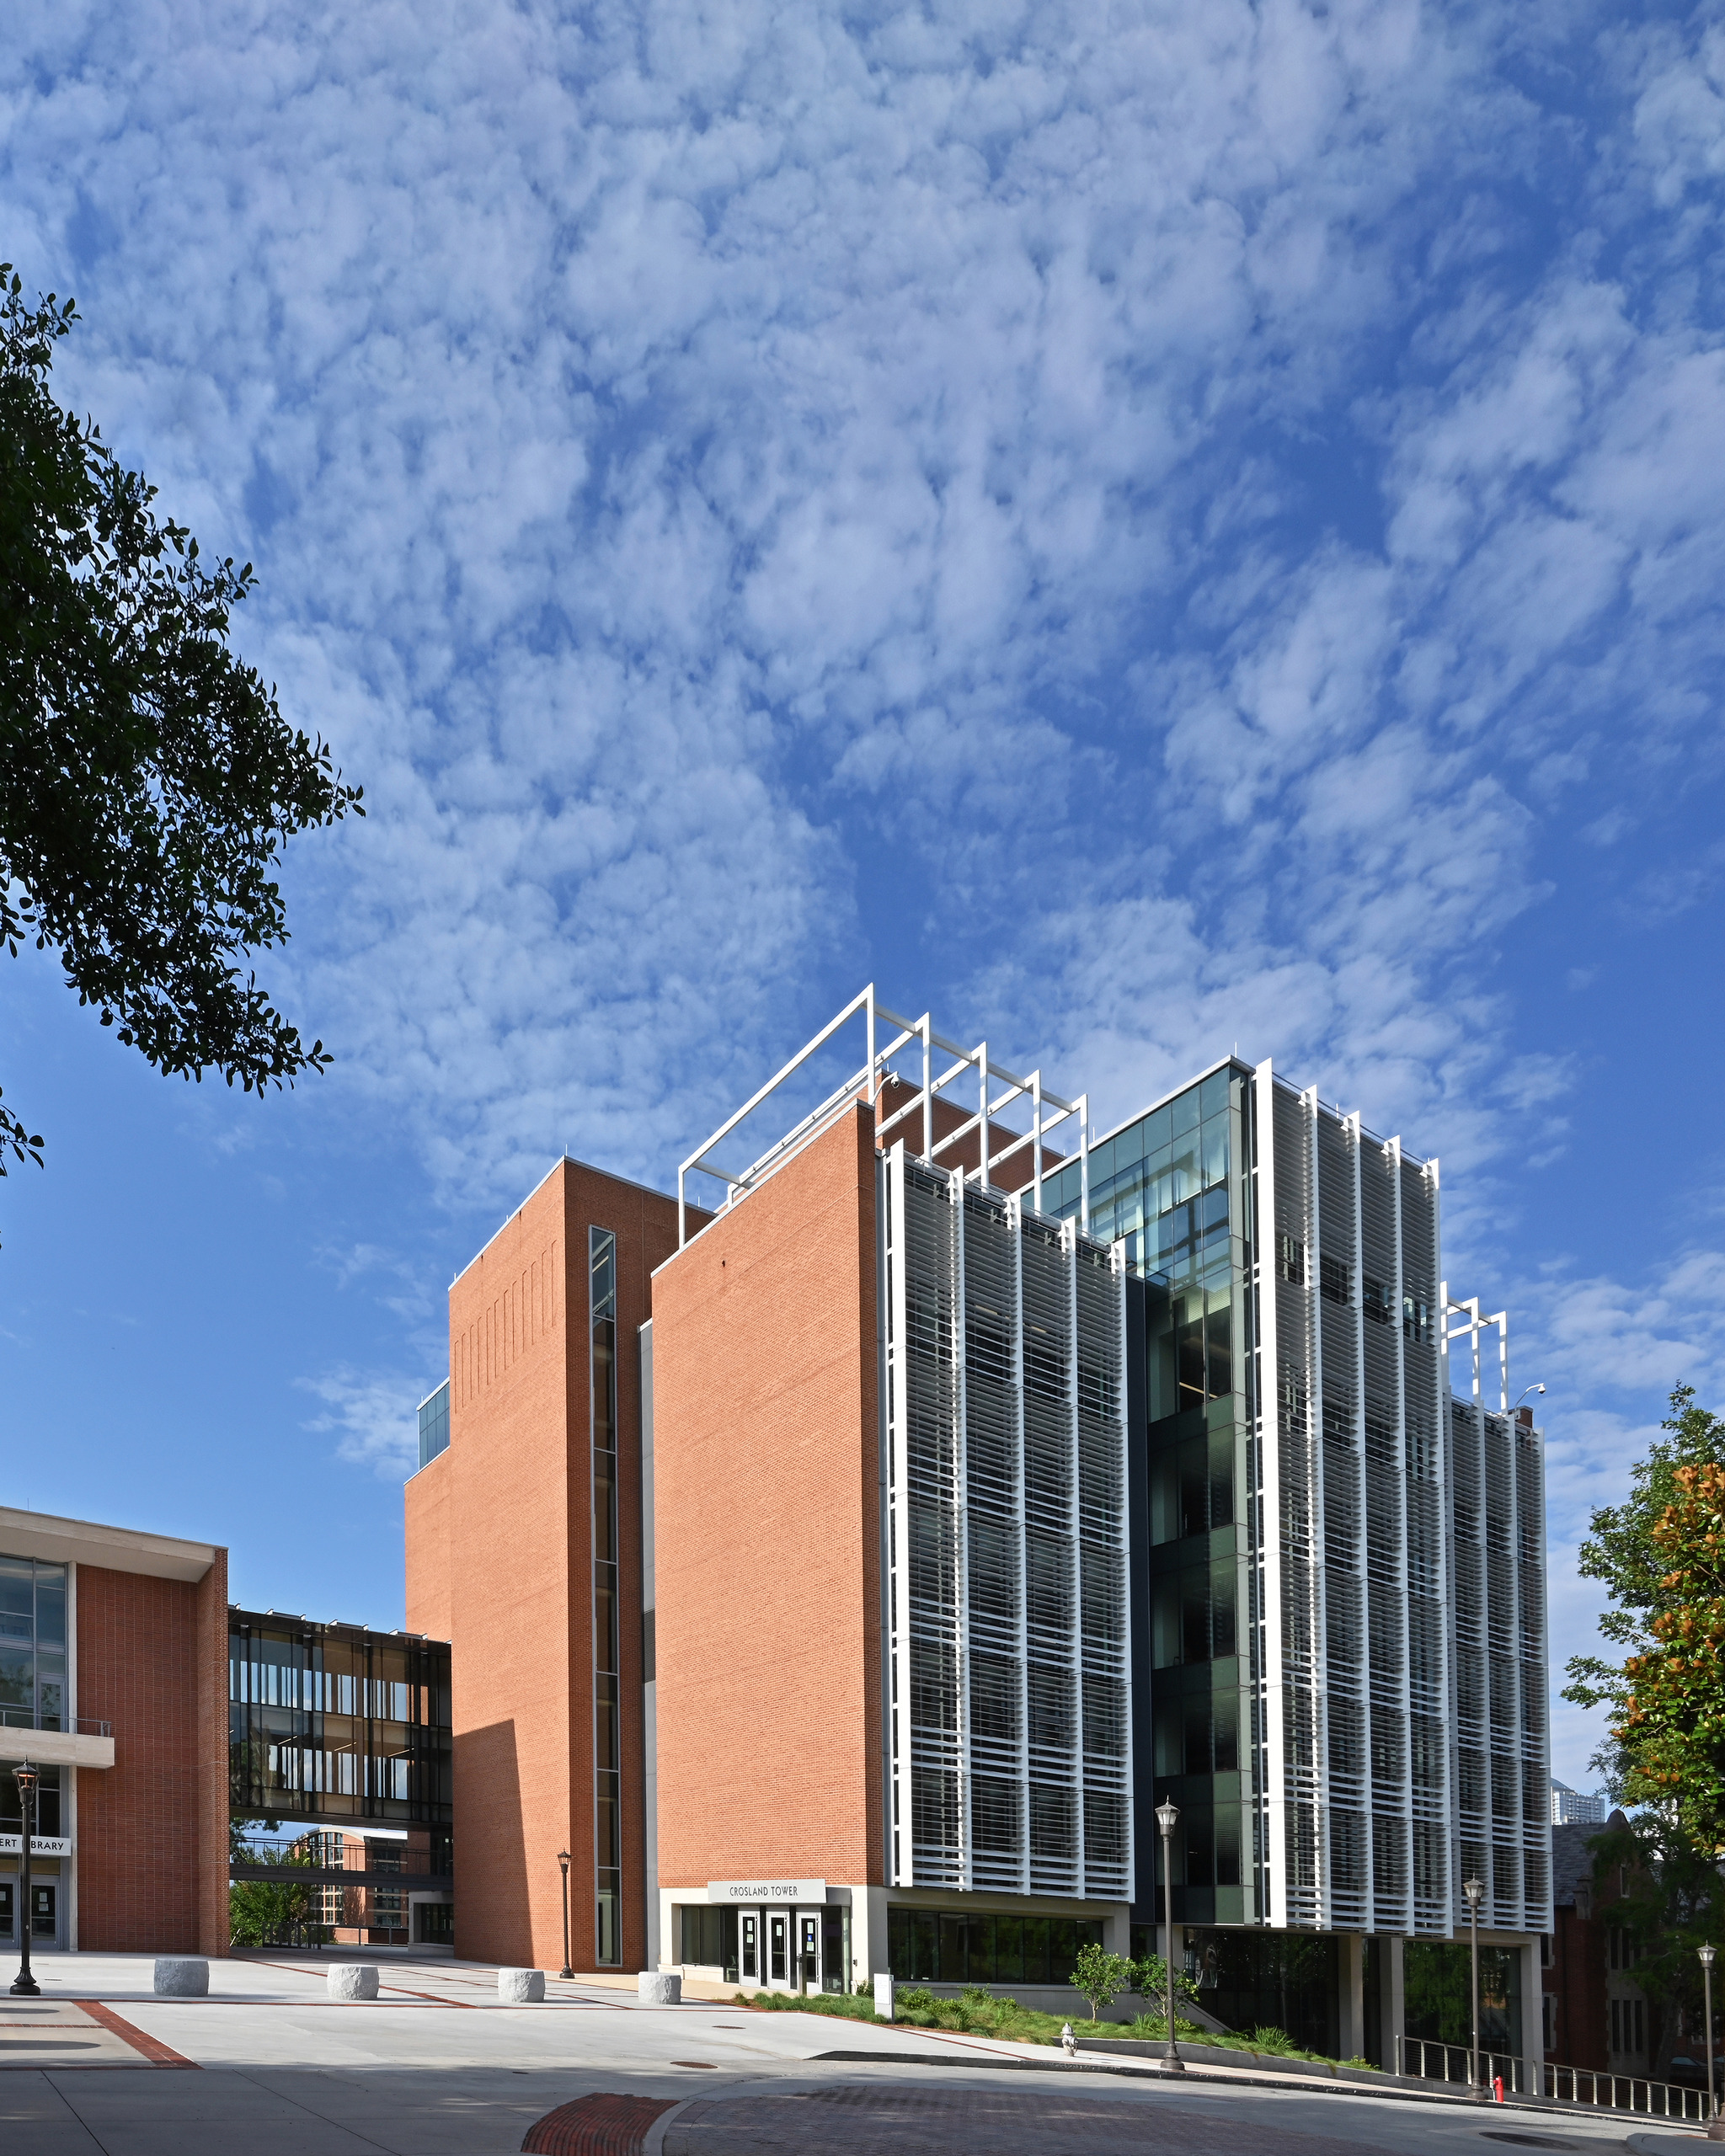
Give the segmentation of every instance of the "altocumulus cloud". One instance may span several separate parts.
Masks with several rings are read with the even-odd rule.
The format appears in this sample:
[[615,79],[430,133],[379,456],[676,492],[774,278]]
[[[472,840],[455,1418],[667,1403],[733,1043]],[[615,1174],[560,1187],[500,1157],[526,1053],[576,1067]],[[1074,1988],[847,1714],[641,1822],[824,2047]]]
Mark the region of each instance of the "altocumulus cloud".
[[1001,1041],[1055,1050],[1114,1107],[1232,1043],[1278,1054],[1464,1165],[1550,1113],[1565,1074],[1535,1057],[1503,1069],[1493,941],[1541,892],[1529,843],[1544,817],[1629,819],[1674,766],[1714,758],[1725,388],[1716,281],[1725,102],[1716,16],[1639,24],[1583,6],[1443,12],[1404,3],[728,7],[54,5],[13,11],[3,148],[9,252],[88,307],[71,379],[189,520],[266,564],[254,644],[369,788],[371,820],[300,863],[299,995],[345,1052],[339,1083],[405,1127],[452,1198],[512,1199],[564,1141],[649,1173],[864,971],[907,972]]

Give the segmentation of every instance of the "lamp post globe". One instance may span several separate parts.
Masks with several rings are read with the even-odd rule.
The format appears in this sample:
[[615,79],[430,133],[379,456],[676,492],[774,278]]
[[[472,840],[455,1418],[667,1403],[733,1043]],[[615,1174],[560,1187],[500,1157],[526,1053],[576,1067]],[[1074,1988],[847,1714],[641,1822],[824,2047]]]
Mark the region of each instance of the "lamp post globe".
[[571,1860],[570,1854],[566,1849],[558,1851],[558,1859],[561,1873],[563,1937],[563,1953],[562,1967],[559,1973],[561,1980],[573,1977],[569,1946],[569,1876]]
[[1471,2013],[1471,2093],[1475,2100],[1487,2101],[1488,2094],[1481,2070],[1478,1945],[1478,1913],[1484,1890],[1483,1882],[1475,1875],[1463,1882],[1463,1891],[1470,1908]]
[[38,1771],[25,1762],[13,1770],[19,1801],[21,1835],[20,1844],[19,1904],[17,1919],[20,1946],[19,1972],[10,1987],[11,1995],[31,1997],[40,1996],[40,1987],[32,1975],[30,1963],[31,1899],[31,1844],[40,1776]]
[[1167,1798],[1155,1809],[1162,1844],[1164,1887],[1167,2041],[1162,2072],[1184,2074],[1185,2064],[1179,2056],[1176,2035],[1173,1927],[1172,1898],[1172,1835],[1179,1816],[1178,1808]]

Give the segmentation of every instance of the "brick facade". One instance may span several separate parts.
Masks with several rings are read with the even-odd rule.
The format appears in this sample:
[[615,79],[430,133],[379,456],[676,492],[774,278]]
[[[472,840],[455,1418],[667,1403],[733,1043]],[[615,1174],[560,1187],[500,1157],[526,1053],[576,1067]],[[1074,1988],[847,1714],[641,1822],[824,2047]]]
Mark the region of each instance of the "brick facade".
[[563,1957],[559,1849],[570,1852],[570,1952],[575,1968],[595,1967],[592,1509],[588,1264],[589,1226],[609,1229],[617,1236],[617,1340],[622,1799],[622,1967],[638,1969],[646,1958],[641,1665],[641,1521],[638,1329],[649,1314],[650,1273],[676,1247],[676,1205],[661,1195],[566,1159],[557,1166],[451,1288],[450,1446],[408,1485],[408,1625],[452,1642],[457,1953],[462,1956],[555,1968]]
[[872,1116],[857,1106],[665,1266],[654,1282],[654,1475],[660,1875],[662,1886],[702,1886],[710,1879],[783,1876],[879,1885],[884,1876],[875,1167]]
[[76,1572],[77,1712],[114,1725],[115,1765],[77,1772],[78,1943],[84,1951],[224,1954],[227,1953],[227,1653],[226,1551],[220,1551],[200,1581],[193,1582],[80,1563]]

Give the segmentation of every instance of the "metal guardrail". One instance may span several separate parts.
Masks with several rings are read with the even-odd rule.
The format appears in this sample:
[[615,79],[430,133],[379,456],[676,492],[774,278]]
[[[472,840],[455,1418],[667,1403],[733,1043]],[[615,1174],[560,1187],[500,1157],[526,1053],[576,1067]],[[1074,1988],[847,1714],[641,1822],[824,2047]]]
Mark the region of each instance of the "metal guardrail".
[[[1398,2036],[1395,2041],[1397,2075],[1470,2085],[1473,2056],[1471,2047]],[[1487,2088],[1501,2078],[1507,2095],[1526,2095],[1526,2062],[1514,2056],[1482,2050],[1479,2055],[1482,2076]]]
[[112,1725],[108,1721],[83,1717],[44,1717],[32,1709],[13,1706],[0,1707],[0,1726],[8,1730],[37,1731],[108,1737],[113,1737]]
[[[1480,2059],[1487,2086],[1501,2078],[1507,2095],[1535,2097],[1558,2104],[1590,2109],[1605,2109],[1705,2122],[1709,2116],[1706,2089],[1550,2063],[1540,2068],[1538,2089],[1530,2089],[1525,2060],[1482,2050]],[[1398,2075],[1470,2085],[1471,2047],[1399,2036],[1395,2041]]]

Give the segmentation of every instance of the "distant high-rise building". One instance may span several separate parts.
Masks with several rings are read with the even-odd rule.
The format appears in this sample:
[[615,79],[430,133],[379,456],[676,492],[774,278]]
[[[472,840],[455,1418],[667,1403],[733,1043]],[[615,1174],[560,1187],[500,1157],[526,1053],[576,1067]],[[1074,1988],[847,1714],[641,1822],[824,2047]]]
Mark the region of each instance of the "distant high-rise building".
[[1603,1796],[1580,1794],[1554,1777],[1550,1783],[1551,1822],[1555,1826],[1578,1824],[1601,1824],[1607,1818],[1608,1801]]

